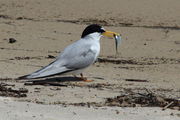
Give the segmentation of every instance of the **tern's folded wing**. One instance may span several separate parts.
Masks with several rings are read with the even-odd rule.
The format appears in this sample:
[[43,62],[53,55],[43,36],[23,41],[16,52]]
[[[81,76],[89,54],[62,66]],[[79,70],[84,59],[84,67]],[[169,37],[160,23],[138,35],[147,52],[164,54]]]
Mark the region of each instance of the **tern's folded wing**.
[[95,54],[91,51],[87,51],[83,53],[74,57],[71,61],[69,58],[66,62],[66,68],[71,69],[83,69],[89,66],[93,63],[94,63],[95,59]]
[[65,68],[72,69],[82,69],[87,67],[93,63],[96,59],[97,55],[96,51],[93,51],[91,48],[91,44],[87,44],[87,43],[83,41],[79,41],[67,47],[58,58],[60,59],[64,59],[65,60],[65,64],[63,64],[67,67]]

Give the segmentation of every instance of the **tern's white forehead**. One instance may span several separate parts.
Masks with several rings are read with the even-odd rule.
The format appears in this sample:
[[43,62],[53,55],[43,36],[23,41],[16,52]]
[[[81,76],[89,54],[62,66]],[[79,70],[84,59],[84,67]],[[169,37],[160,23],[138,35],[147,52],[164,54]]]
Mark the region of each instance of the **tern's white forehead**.
[[100,28],[105,31],[105,28],[103,27]]

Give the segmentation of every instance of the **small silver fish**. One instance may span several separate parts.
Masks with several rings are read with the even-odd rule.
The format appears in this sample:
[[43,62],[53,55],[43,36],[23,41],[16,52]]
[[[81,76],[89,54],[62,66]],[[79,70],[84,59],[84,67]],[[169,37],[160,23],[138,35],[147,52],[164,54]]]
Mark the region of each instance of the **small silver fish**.
[[122,39],[120,35],[114,35],[116,48],[116,53],[118,53],[118,46],[120,43]]

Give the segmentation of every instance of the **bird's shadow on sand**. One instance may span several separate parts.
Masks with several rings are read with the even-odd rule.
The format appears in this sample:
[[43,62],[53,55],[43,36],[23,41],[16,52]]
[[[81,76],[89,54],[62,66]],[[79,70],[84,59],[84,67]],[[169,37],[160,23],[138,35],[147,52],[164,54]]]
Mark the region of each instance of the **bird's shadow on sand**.
[[[71,77],[67,76],[69,77],[59,77],[45,78],[39,79],[29,80],[24,83],[24,85],[38,85],[53,86],[66,86],[66,87],[73,84],[69,83],[72,82],[83,82],[83,80],[77,77]],[[92,78],[104,80],[104,78],[98,77],[94,77]]]
[[74,77],[68,77],[70,76],[66,77],[57,77],[49,78],[41,79],[29,80],[26,82],[57,82],[61,83],[66,82],[76,82],[83,81],[78,78]]

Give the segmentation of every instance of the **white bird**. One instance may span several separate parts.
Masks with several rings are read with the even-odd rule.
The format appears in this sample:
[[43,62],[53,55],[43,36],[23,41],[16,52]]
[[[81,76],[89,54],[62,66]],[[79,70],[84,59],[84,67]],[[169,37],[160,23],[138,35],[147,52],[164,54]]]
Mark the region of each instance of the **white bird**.
[[83,32],[80,40],[77,41],[66,47],[60,54],[55,61],[46,66],[39,70],[30,74],[23,76],[19,77],[19,79],[33,79],[47,77],[57,75],[67,74],[72,74],[74,75],[79,74],[82,76],[78,79],[80,79],[88,82],[92,80],[88,80],[84,77],[83,76],[82,71],[86,68],[93,64],[96,60],[100,52],[100,39],[102,36],[102,35],[113,38],[114,36],[119,35],[118,33],[107,31],[102,27],[101,26],[96,24],[92,24],[92,25],[87,26]]

